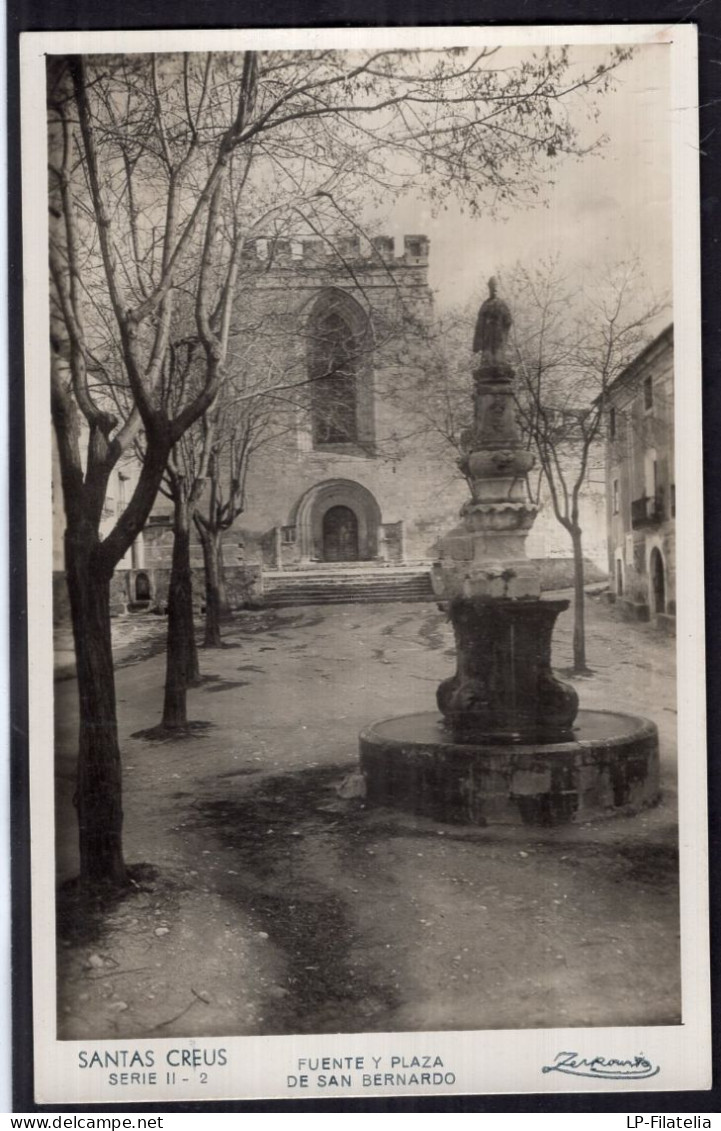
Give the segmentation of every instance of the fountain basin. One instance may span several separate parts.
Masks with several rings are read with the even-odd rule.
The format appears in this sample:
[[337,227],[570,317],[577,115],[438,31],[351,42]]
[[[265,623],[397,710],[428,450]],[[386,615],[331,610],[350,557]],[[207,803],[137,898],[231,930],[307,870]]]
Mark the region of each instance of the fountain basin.
[[360,732],[360,761],[369,804],[392,807],[445,822],[476,825],[554,825],[608,817],[652,806],[660,800],[658,730],[648,719],[608,711],[580,710],[569,741],[521,745],[457,742],[440,713],[426,712],[382,720]]

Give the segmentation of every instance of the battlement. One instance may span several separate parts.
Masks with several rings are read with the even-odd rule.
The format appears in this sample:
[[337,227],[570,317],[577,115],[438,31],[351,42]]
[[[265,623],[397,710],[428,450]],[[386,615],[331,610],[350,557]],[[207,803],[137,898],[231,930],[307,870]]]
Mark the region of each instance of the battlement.
[[326,240],[319,237],[295,237],[281,238],[259,237],[245,240],[242,256],[244,265],[249,268],[254,264],[266,267],[271,263],[274,268],[325,268],[346,263],[366,267],[423,267],[428,265],[430,240],[424,235],[404,235],[403,240],[403,252],[396,257],[395,238],[387,236],[378,236],[367,239],[358,235],[330,237]]

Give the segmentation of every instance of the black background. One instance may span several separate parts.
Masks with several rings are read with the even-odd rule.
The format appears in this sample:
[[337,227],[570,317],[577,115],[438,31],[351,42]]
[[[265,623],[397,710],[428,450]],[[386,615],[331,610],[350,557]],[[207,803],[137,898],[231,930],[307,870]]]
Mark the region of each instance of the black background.
[[[705,531],[711,910],[712,993],[715,1050],[719,1047],[719,941],[721,937],[721,900],[719,896],[721,785],[719,739],[721,732],[721,653],[716,642],[721,634],[721,381],[720,260],[721,176],[721,5],[718,1],[632,0],[365,0],[362,6],[349,0],[264,0],[263,4],[222,0],[7,0],[9,351],[10,426],[9,431],[10,537],[11,819],[13,911],[13,1107],[16,1112],[107,1112],[107,1106],[34,1105],[33,1098],[32,1014],[27,747],[27,652],[26,623],[23,359],[20,148],[18,50],[20,32],[32,30],[98,30],[160,28],[316,27],[642,23],[697,23],[699,30],[699,85],[700,125]],[[713,1091],[514,1096],[502,1095],[209,1103],[127,1104],[117,1114],[140,1112],[427,1112],[575,1112],[712,1113],[721,1111],[721,1091],[715,1071]],[[685,373],[676,371],[677,390],[682,393]]]

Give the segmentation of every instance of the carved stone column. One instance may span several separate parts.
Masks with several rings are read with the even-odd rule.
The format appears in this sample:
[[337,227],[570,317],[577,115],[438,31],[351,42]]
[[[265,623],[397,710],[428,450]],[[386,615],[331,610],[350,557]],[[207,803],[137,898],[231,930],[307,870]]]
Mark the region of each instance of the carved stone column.
[[538,511],[528,496],[527,475],[534,463],[533,455],[523,443],[517,417],[514,368],[506,360],[506,345],[512,321],[509,308],[497,295],[494,279],[489,282],[490,295],[479,311],[473,347],[476,359],[473,426],[463,435],[464,454],[458,463],[470,483],[471,497],[461,509],[461,522],[442,539],[439,561],[432,567],[435,594],[448,605],[457,643],[457,673],[438,687],[438,705],[458,741],[535,742],[565,741],[579,706],[576,692],[553,676],[550,665],[551,636],[557,615],[568,607],[569,601],[540,601],[540,573],[526,555],[525,543]]

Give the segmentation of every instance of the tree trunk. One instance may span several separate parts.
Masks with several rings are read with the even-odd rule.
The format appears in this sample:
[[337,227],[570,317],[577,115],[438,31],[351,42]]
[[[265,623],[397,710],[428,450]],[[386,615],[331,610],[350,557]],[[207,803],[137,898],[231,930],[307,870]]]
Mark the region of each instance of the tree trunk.
[[206,602],[204,648],[222,648],[220,624],[224,613],[225,593],[222,564],[222,534],[199,526],[199,531],[203,553],[205,576],[205,594]]
[[71,537],[66,536],[66,575],[71,608],[76,657],[80,720],[79,731],[79,752],[75,801],[78,817],[81,882],[88,883],[108,882],[122,886],[127,878],[122,849],[122,775],[118,740],[110,616],[110,578],[93,562],[93,550],[97,542],[96,532],[89,527]]
[[183,728],[187,726],[187,688],[199,678],[193,619],[192,590],[192,577],[190,563],[190,532],[189,509],[185,501],[175,500],[174,539],[168,598],[168,620],[166,662],[166,679],[162,726],[168,728]]
[[[182,577],[182,583],[175,586],[179,601],[183,600],[182,622],[187,628],[182,637],[183,646],[186,650],[185,660],[188,687],[197,686],[200,682],[200,674],[199,659],[194,626],[192,572],[190,550],[190,536],[193,505],[182,501],[175,504],[181,508],[179,520],[173,524],[187,533],[187,538],[181,535],[179,551],[182,559],[176,566]],[[171,569],[176,567],[175,557],[173,558]]]
[[584,577],[584,563],[582,545],[582,531],[575,528],[571,533],[573,549],[574,575],[574,615],[573,638],[573,671],[577,673],[583,673],[587,671],[585,640],[585,600]]
[[217,566],[218,599],[220,616],[221,620],[227,620],[230,616],[230,608],[228,600],[225,574],[224,569],[224,549],[222,533],[218,533]]
[[190,631],[187,637],[187,655],[188,687],[196,686],[200,683],[201,677],[199,662],[198,648],[196,640],[194,621],[192,570],[190,558],[190,524],[188,524],[187,555],[187,572],[188,584],[186,588],[188,607],[186,611],[187,620],[190,626]]

